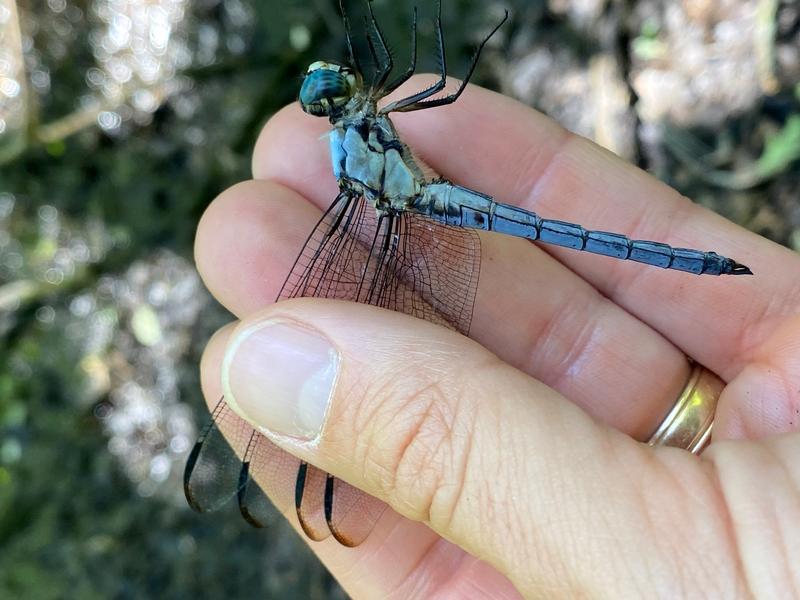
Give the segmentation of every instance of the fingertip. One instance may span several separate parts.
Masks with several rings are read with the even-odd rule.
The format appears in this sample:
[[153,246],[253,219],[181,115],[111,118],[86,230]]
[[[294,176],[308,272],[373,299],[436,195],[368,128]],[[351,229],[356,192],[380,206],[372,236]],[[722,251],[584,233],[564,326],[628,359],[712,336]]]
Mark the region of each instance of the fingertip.
[[258,137],[252,159],[253,178],[261,180],[267,179],[279,182],[291,188],[320,205],[327,204],[335,194],[335,180],[331,171],[327,140],[322,139],[331,127],[327,119],[314,118],[302,112],[296,102],[283,108],[268,120]]
[[298,129],[302,129],[304,125],[301,112],[294,103],[283,107],[266,121],[259,134],[255,144],[251,161],[252,174],[255,179],[266,179],[271,171],[268,167],[269,160],[273,157],[273,149],[277,146],[279,141],[285,140],[286,135],[293,131],[297,134]]
[[198,270],[206,286],[219,302],[238,316],[248,314],[273,302],[296,256],[319,214],[306,200],[287,188],[274,182],[251,180],[235,185],[221,193],[209,206],[200,221],[195,241],[195,258]]
[[194,253],[198,269],[206,284],[208,275],[212,273],[217,264],[220,254],[220,245],[225,242],[225,237],[233,222],[242,219],[245,223],[259,216],[253,201],[258,199],[259,191],[252,181],[243,181],[236,184],[220,193],[206,208],[198,224],[194,242]]
[[[237,263],[252,255],[257,247],[265,245],[264,234],[267,224],[262,199],[265,192],[264,186],[252,181],[240,182],[224,191],[212,201],[202,216],[197,229],[194,249],[197,268],[206,286],[219,302],[236,314],[240,305],[260,296],[250,277]],[[231,294],[236,288],[231,288],[228,281],[232,273],[236,273],[240,283],[237,287],[245,294]]]

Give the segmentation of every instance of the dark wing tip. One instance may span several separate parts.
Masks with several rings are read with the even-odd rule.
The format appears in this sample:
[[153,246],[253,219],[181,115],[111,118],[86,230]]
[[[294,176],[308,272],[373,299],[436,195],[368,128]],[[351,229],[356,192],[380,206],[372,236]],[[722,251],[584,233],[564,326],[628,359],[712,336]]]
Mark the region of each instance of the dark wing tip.
[[205,508],[196,496],[193,489],[192,480],[192,475],[194,471],[202,445],[202,437],[194,446],[188,458],[185,466],[183,480],[184,494],[188,504],[195,511],[199,513],[205,512]]

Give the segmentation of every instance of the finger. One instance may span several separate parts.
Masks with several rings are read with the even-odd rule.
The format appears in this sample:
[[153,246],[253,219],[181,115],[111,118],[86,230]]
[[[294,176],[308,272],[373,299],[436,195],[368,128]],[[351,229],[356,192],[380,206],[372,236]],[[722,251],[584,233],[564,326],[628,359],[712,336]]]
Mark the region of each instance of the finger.
[[[695,277],[559,249],[546,249],[614,300],[661,332],[689,354],[727,379],[740,370],[759,342],[769,336],[781,316],[794,311],[800,297],[800,257],[692,204],[668,187],[588,141],[566,133],[550,120],[515,101],[471,85],[454,107],[397,115],[397,123],[404,140],[436,170],[461,184],[495,195],[499,201],[517,204],[546,217],[576,221],[594,229],[618,231],[634,238],[659,240],[678,246],[714,250],[742,261],[754,269],[756,277]],[[319,138],[327,126],[291,105],[268,123],[257,145],[253,160],[255,177],[278,180],[322,206],[328,202],[334,185],[325,141]],[[405,89],[422,84],[417,78]]]
[[[623,597],[656,583],[671,596],[689,582],[702,581],[712,597],[744,589],[725,511],[713,478],[688,452],[655,452],[597,424],[557,393],[505,364],[474,342],[431,324],[394,313],[349,303],[302,300],[277,304],[237,327],[221,367],[227,402],[282,447],[386,501],[402,516],[420,522],[507,575],[524,596],[556,591],[594,596],[610,587]],[[694,560],[692,548],[703,548],[705,562]]]
[[[422,524],[405,519],[392,510],[385,511],[369,538],[355,549],[344,547],[332,539],[319,543],[311,543],[302,532],[293,507],[278,508],[294,529],[326,565],[351,596],[357,598],[386,598],[393,594],[399,597],[431,597],[435,594],[456,597],[503,599],[520,597],[509,580],[487,564],[467,554],[459,547],[442,539],[434,532]],[[238,323],[231,323],[218,331],[208,343],[201,362],[201,379],[204,396],[211,411],[222,395],[220,367],[227,344]],[[259,481],[268,493],[294,485],[294,480],[289,482]],[[279,531],[270,531],[269,535],[279,535]]]
[[198,225],[194,250],[198,270],[206,285],[217,300],[237,316],[243,316],[274,302],[282,285],[305,241],[320,217],[321,212],[302,197],[283,186],[247,181],[229,188],[210,204]]
[[[482,242],[483,251],[481,285],[474,313],[472,336],[508,362],[557,389],[598,418],[639,439],[647,439],[674,402],[687,378],[688,365],[683,355],[659,335],[596,292],[590,285],[564,268],[559,263],[523,241],[490,236]],[[319,216],[319,211],[289,189],[274,183],[255,181],[236,186],[221,195],[209,208],[199,226],[196,244],[197,265],[208,287],[217,298],[235,314],[244,317],[274,300],[300,249]]]
[[727,386],[717,405],[713,429],[714,440],[737,438],[760,439],[777,434],[800,431],[800,314],[783,321],[775,333],[762,344],[754,358]]

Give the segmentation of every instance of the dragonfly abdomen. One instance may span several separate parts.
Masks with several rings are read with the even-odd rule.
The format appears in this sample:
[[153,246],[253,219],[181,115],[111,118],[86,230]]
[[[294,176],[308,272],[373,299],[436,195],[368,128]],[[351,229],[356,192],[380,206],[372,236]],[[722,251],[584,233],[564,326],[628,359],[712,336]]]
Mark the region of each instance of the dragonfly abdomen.
[[713,252],[673,247],[659,242],[631,239],[621,234],[588,230],[578,224],[541,218],[535,213],[510,205],[498,203],[487,195],[447,182],[429,183],[412,208],[441,222],[455,226],[482,229],[624,260],[630,260],[654,266],[697,274],[721,275],[726,274],[752,274],[748,268],[730,259]]

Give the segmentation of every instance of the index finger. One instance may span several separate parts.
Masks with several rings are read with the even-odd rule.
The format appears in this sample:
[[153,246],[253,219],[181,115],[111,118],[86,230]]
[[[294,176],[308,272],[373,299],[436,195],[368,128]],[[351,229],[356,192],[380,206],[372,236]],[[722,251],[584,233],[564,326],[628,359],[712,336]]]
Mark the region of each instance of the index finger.
[[[518,205],[546,217],[578,222],[588,228],[620,232],[633,238],[655,240],[676,246],[715,251],[749,265],[755,273],[754,277],[696,277],[557,248],[543,247],[611,299],[659,331],[693,357],[729,380],[747,359],[748,350],[772,332],[768,325],[778,322],[777,317],[795,311],[800,293],[800,259],[792,252],[751,233],[694,204],[664,184],[585,139],[569,134],[548,118],[510,98],[470,85],[455,106],[393,116],[402,137],[433,169],[457,183],[494,196],[499,201]],[[332,196],[335,188],[324,144],[310,142],[326,132],[328,123],[296,112],[284,116],[295,121],[293,128],[281,127],[282,132],[292,131],[292,139],[281,140],[281,153],[260,144],[254,156],[254,175],[278,176],[284,183],[313,199]],[[405,91],[425,85],[421,78],[414,78]],[[288,147],[299,144],[303,149],[303,161]]]

